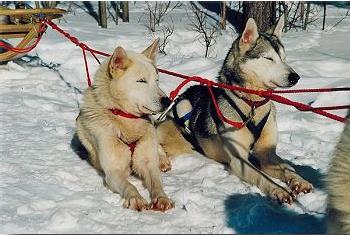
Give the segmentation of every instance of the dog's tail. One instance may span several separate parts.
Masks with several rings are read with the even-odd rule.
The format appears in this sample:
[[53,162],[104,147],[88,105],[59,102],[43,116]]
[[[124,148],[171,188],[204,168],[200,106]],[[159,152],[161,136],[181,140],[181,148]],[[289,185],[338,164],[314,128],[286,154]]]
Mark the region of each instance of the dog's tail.
[[328,175],[327,182],[327,188],[329,196],[328,199],[328,214],[327,218],[328,222],[328,233],[337,234],[350,234],[350,205],[349,201],[350,197],[350,121],[349,117],[350,113],[349,109],[348,115],[348,119],[345,128],[341,137],[340,141],[336,147]]

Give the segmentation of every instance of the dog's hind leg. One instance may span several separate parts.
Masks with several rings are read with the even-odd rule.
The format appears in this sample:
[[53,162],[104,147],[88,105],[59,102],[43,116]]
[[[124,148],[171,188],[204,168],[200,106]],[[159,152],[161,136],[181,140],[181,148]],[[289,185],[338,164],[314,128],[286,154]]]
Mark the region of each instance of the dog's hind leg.
[[134,171],[144,180],[144,183],[148,190],[149,190],[152,202],[152,209],[164,211],[170,209],[174,207],[174,203],[168,198],[163,189],[160,173],[159,166],[158,143],[156,133],[156,131],[152,125],[146,133],[138,142],[133,155],[133,162],[132,166]]
[[312,191],[313,187],[311,183],[307,182],[307,181],[297,174],[293,167],[284,162],[276,153],[277,135],[277,128],[275,122],[271,121],[266,123],[266,125],[261,134],[261,136],[256,142],[254,146],[254,154],[258,159],[260,163],[261,170],[265,172],[273,177],[277,178],[288,184],[288,185],[295,195],[296,195],[302,192],[305,193]]
[[169,117],[168,119],[158,124],[156,129],[157,131],[157,136],[160,144],[168,157],[172,157],[177,156],[183,154],[189,154],[193,153],[193,146],[185,139],[181,133],[181,130],[176,125],[173,120]]
[[130,170],[131,152],[128,146],[124,144],[121,140],[117,139],[114,135],[110,135],[103,133],[98,139],[98,153],[101,165],[102,168],[105,174],[105,181],[111,191],[118,193],[125,199],[124,207],[136,210],[141,211],[148,208],[148,204],[146,200],[140,195],[135,186],[130,183],[127,179],[128,175],[129,177]]

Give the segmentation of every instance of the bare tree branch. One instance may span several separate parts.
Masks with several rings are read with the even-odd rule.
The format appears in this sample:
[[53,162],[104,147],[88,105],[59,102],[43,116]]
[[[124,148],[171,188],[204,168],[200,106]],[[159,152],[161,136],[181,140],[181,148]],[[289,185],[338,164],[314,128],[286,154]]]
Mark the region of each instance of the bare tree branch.
[[200,9],[192,2],[190,2],[189,5],[191,12],[192,10],[193,16],[189,17],[190,23],[189,22],[190,30],[197,32],[196,38],[201,44],[205,46],[206,50],[205,53],[205,57],[209,57],[209,51],[210,47],[214,45],[216,43],[216,39],[219,28],[216,24],[210,24],[207,19],[207,13]]

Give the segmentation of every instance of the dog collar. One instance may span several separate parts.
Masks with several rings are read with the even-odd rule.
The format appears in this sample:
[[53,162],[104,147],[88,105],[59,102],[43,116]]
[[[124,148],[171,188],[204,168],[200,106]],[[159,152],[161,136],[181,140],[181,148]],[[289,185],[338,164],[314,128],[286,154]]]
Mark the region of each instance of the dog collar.
[[114,109],[109,109],[112,113],[113,114],[117,116],[120,116],[125,118],[134,119],[138,119],[143,117],[139,117],[129,113],[123,112],[123,111],[119,109],[113,108]]
[[258,101],[254,101],[247,99],[243,97],[240,97],[241,99],[251,107],[253,108],[257,108],[264,105],[265,104],[271,100],[268,98],[263,99],[265,100]]

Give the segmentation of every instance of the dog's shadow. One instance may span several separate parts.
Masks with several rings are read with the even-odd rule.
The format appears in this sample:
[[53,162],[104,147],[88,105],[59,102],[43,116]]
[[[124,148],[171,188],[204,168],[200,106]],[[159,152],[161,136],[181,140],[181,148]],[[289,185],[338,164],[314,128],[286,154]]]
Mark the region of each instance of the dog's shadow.
[[284,161],[287,163],[295,169],[298,174],[313,185],[314,187],[315,188],[324,190],[326,185],[326,179],[325,175],[321,174],[318,170],[316,170],[309,166],[303,165],[296,165],[291,162],[287,161]]
[[[283,207],[273,200],[258,194],[238,194],[229,196],[225,201],[225,214],[228,227],[233,228],[238,233],[249,233],[253,234],[258,233],[282,233],[286,234],[307,233],[324,233],[326,229],[325,217],[308,214],[300,214],[289,210]],[[299,166],[287,161],[297,172],[301,176],[308,181],[313,184],[315,188],[324,189],[325,185],[324,176],[318,171],[309,166]]]
[[288,210],[280,205],[263,196],[256,194],[239,194],[231,196],[225,200],[225,214],[228,228],[229,226],[238,233],[260,234],[267,233],[281,233],[285,234],[310,233],[316,233],[318,234],[326,232],[325,218],[316,216],[309,214],[301,214]]

